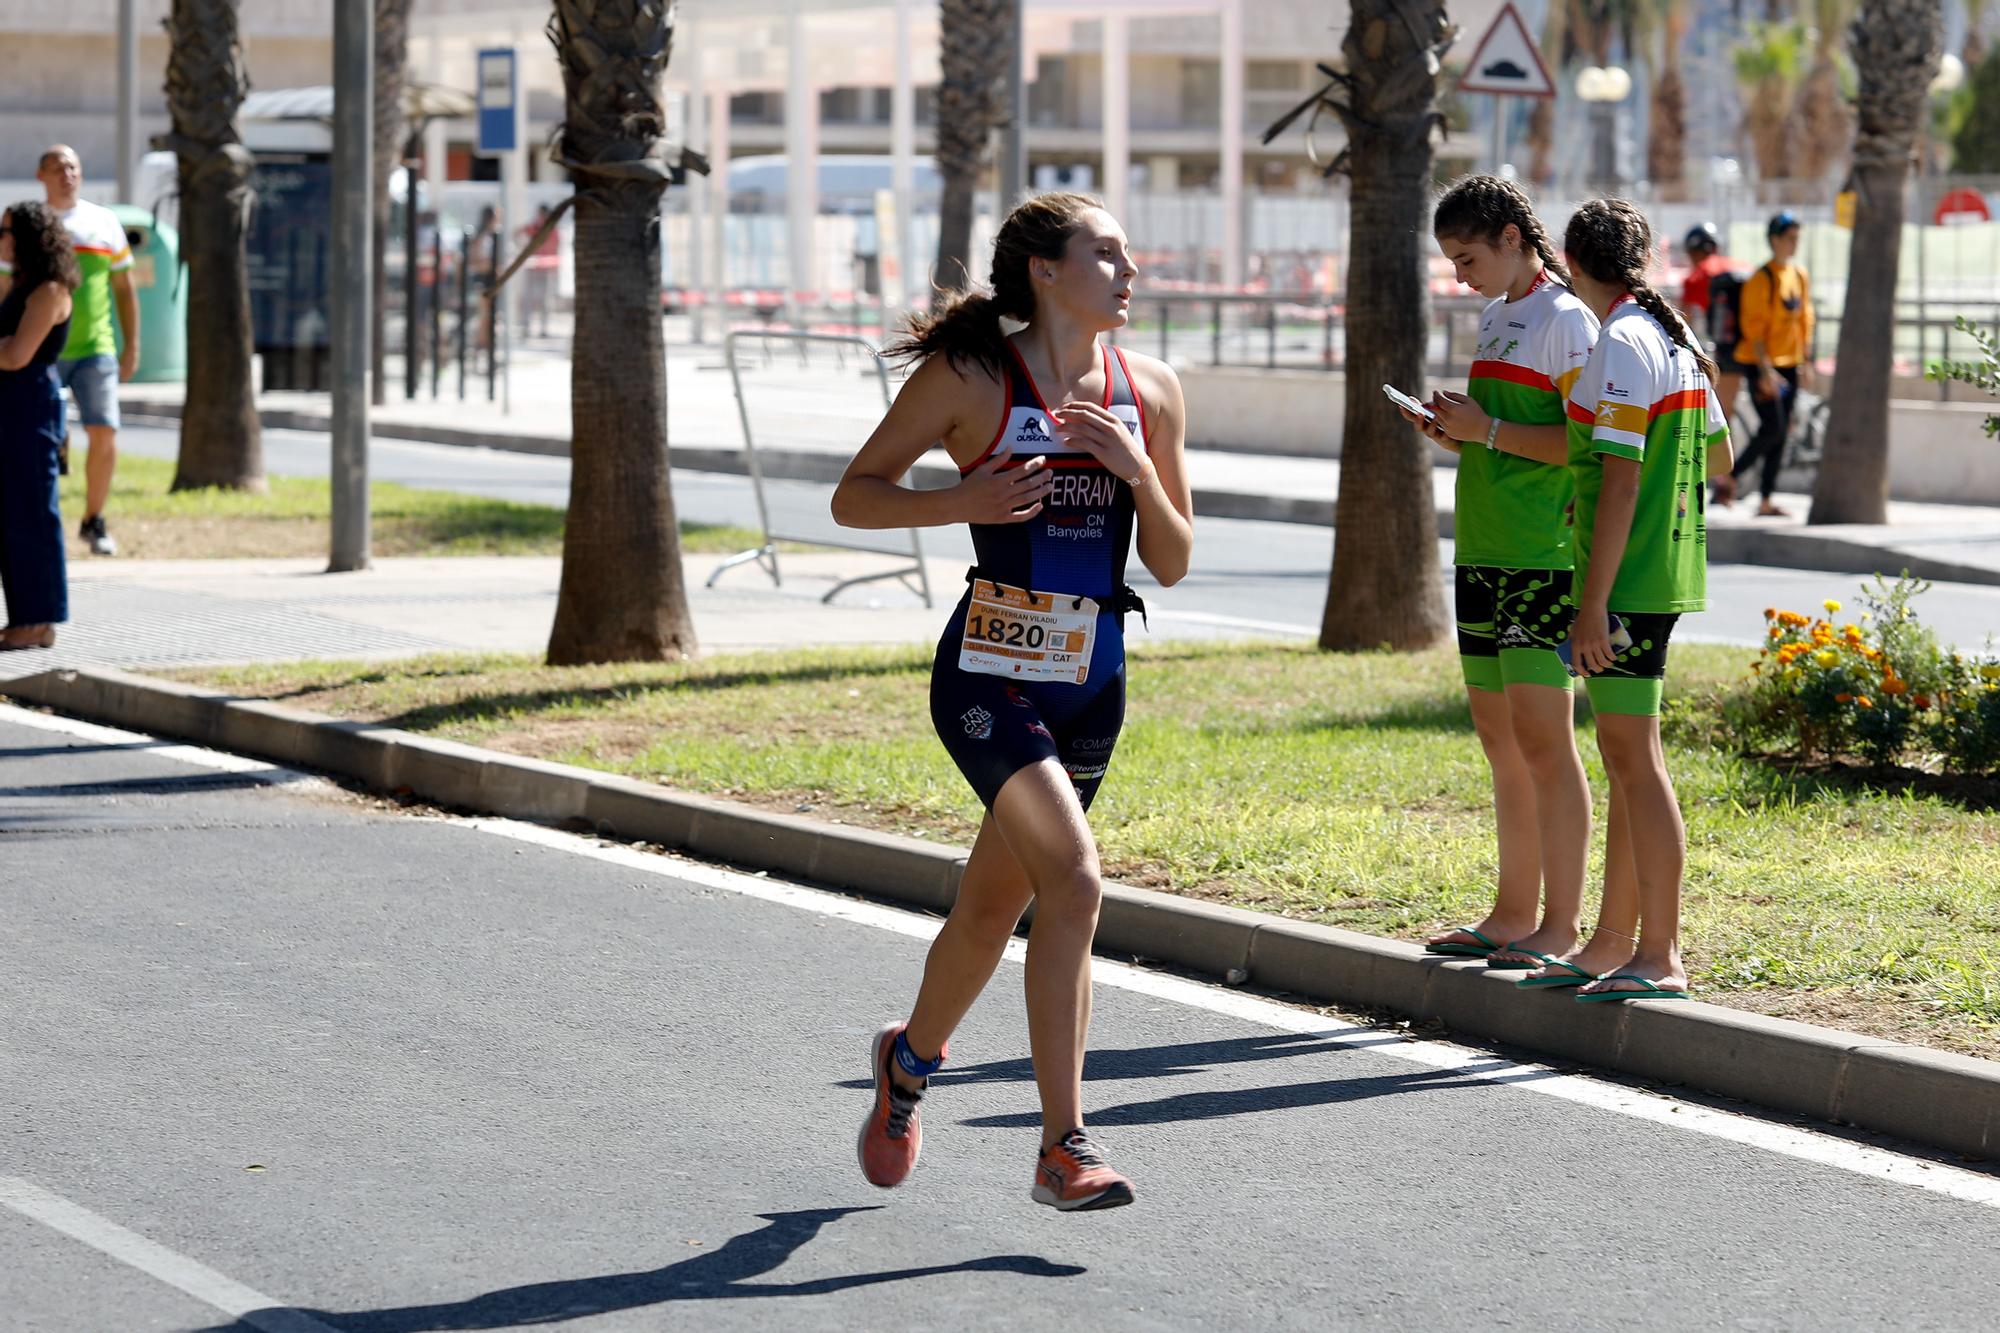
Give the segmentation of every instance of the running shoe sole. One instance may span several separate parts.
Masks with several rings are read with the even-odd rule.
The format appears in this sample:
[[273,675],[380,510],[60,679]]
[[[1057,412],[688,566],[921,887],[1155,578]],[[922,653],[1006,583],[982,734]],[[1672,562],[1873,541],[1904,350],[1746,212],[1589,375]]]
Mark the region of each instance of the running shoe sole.
[[1135,1202],[1135,1194],[1129,1185],[1121,1182],[1087,1198],[1064,1200],[1053,1190],[1039,1184],[1032,1187],[1031,1195],[1032,1200],[1060,1211],[1098,1211],[1124,1206]]
[[[885,1057],[881,1049],[884,1039],[903,1025],[892,1023],[886,1025],[871,1038],[868,1071],[872,1096],[879,1100],[880,1095],[879,1080],[887,1076],[882,1067]],[[866,1180],[867,1168],[865,1153],[867,1139],[876,1111],[876,1101],[871,1101],[870,1111],[857,1136],[857,1162]],[[921,1139],[911,1159],[909,1170],[913,1171],[921,1156]],[[897,1188],[896,1184],[876,1188]]]

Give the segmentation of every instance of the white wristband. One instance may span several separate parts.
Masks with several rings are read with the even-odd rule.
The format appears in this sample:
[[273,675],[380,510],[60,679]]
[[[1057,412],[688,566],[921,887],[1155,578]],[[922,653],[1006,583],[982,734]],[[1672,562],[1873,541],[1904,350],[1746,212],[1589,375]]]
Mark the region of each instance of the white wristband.
[[1498,435],[1502,423],[1499,418],[1495,417],[1490,419],[1489,429],[1485,438],[1485,445],[1491,451],[1498,452]]

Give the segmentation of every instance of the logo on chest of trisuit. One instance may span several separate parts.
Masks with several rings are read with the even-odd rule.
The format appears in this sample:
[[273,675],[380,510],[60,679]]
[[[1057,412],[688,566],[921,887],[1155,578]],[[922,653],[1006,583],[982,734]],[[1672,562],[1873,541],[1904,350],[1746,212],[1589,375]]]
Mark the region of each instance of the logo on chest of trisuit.
[[1011,443],[1018,446],[1025,446],[1038,450],[1044,449],[1054,442],[1049,418],[1034,409],[1017,409],[1011,424]]

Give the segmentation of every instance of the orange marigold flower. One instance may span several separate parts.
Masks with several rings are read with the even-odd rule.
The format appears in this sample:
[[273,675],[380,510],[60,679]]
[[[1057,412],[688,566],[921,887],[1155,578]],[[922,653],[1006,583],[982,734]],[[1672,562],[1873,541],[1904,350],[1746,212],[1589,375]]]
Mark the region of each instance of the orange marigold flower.
[[1931,701],[1929,696],[1924,694],[1917,694],[1912,696],[1912,702],[1915,707],[1920,710],[1925,710],[1931,707]]
[[1842,692],[1836,695],[1836,702],[1844,704],[1853,701],[1854,697],[1851,693]]
[[1907,682],[1897,678],[1890,677],[1884,680],[1882,687],[1884,693],[1893,696],[1899,696],[1908,692],[1910,688]]
[[1766,608],[1763,613],[1765,620],[1775,620],[1778,616],[1778,611],[1774,608]]
[[1872,709],[1874,706],[1873,702],[1868,696],[1862,696],[1855,700],[1859,707],[1866,709]]

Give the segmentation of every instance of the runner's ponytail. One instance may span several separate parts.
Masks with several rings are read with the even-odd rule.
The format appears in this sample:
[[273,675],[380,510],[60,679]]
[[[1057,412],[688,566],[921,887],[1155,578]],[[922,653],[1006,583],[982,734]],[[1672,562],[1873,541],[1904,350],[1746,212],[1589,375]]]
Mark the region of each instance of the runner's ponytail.
[[1472,175],[1458,181],[1438,199],[1433,216],[1433,232],[1439,239],[1473,240],[1499,248],[1505,228],[1512,224],[1519,231],[1523,244],[1536,252],[1546,269],[1567,284],[1570,276],[1538,216],[1526,191],[1516,183],[1488,175]]
[[1669,338],[1691,354],[1712,386],[1719,376],[1719,368],[1692,333],[1685,317],[1650,284],[1647,274],[1652,255],[1652,233],[1644,214],[1634,205],[1623,199],[1597,199],[1580,206],[1566,228],[1565,250],[1580,271],[1597,283],[1628,291],[1636,303],[1659,323]]
[[1034,321],[1035,297],[1029,269],[1030,258],[1060,259],[1088,209],[1104,207],[1100,201],[1080,193],[1054,192],[1031,197],[1015,208],[1003,222],[995,239],[989,291],[973,288],[952,297],[936,314],[912,316],[908,333],[885,348],[886,357],[905,364],[922,362],[941,354],[959,371],[975,364],[1003,379],[1008,370],[1006,336],[1000,321],[1003,316],[1027,325]]

